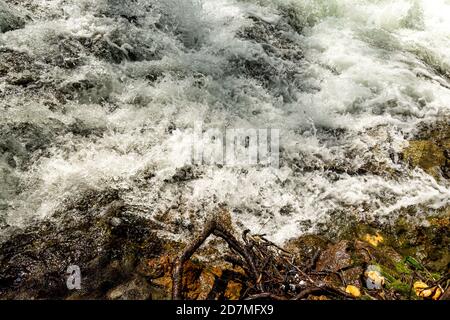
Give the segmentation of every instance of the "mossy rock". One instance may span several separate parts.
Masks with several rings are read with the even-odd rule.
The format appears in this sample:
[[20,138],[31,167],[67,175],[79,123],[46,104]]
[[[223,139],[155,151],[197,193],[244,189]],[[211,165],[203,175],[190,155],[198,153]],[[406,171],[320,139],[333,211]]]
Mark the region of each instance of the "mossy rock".
[[419,167],[429,174],[438,179],[442,176],[448,180],[450,177],[450,127],[448,119],[437,123],[430,126],[423,125],[419,130],[415,137],[409,141],[409,145],[404,149],[402,155],[404,161],[415,167]]
[[[414,167],[419,167],[429,174],[435,177],[439,176],[441,168],[445,167],[447,163],[447,159],[444,152],[446,150],[434,142],[429,140],[414,140],[409,142],[409,146],[403,151],[404,160]],[[446,147],[450,148],[450,144]]]

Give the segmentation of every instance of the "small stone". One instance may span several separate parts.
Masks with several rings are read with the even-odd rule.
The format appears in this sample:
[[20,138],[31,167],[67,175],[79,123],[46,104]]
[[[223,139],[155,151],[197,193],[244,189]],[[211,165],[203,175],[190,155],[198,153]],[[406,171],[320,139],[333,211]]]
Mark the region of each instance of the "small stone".
[[113,217],[111,220],[111,225],[115,227],[119,226],[121,223],[122,222],[120,218],[117,217]]
[[350,294],[354,297],[357,298],[361,296],[361,293],[358,287],[352,285],[348,285],[346,288],[345,292]]
[[374,265],[370,265],[367,269],[365,273],[366,279],[366,285],[369,290],[381,290],[385,282],[385,278],[381,275],[381,271],[379,267]]
[[325,251],[321,255],[317,262],[316,269],[318,271],[323,271],[327,270],[331,271],[336,272],[344,268],[351,266],[352,262],[351,256],[348,252],[349,246],[349,241],[341,241],[336,244],[331,246]]
[[342,271],[342,276],[346,283],[350,285],[361,286],[360,277],[363,275],[364,271],[362,267],[356,267],[346,270]]
[[430,299],[437,300],[441,297],[442,293],[442,290],[438,287],[430,287],[425,283],[422,281],[416,281],[413,286],[416,294],[419,297],[427,298]]
[[135,278],[130,281],[120,285],[110,290],[106,295],[107,299],[112,300],[146,300],[151,299],[151,288],[147,282],[143,279],[139,278]]

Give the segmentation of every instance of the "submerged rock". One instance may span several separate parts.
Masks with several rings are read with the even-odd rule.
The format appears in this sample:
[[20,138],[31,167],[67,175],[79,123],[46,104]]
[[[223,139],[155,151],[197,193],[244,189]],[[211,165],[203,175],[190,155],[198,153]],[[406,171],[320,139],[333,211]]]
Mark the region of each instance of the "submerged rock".
[[442,176],[448,180],[450,177],[450,127],[447,122],[439,122],[430,127],[424,127],[419,130],[419,132],[414,139],[409,141],[409,145],[403,150],[403,159],[413,167],[419,167],[429,174],[436,178]]
[[0,0],[0,33],[2,33],[13,30],[23,28],[25,24],[25,20],[19,12],[3,1]]
[[409,146],[404,150],[404,154],[405,160],[409,162],[412,166],[416,166],[420,167],[424,170],[431,175],[436,176],[439,174],[439,169],[445,167],[447,160],[443,149],[433,141],[425,140],[415,140],[409,142]]

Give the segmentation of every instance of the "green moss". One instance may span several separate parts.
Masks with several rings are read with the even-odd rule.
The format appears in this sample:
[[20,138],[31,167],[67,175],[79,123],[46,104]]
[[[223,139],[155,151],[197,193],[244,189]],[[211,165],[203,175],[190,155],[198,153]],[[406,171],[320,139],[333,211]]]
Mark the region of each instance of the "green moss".
[[381,275],[386,278],[386,279],[389,283],[393,283],[393,282],[397,281],[395,275],[392,274],[395,273],[391,270],[387,268],[383,267],[381,267]]
[[399,262],[395,264],[395,269],[398,273],[406,275],[410,275],[411,273],[412,272],[404,262]]
[[419,262],[414,258],[410,256],[407,256],[405,259],[405,263],[406,263],[412,267],[413,268],[417,270],[423,270],[424,268],[420,262]]
[[409,284],[407,284],[399,280],[395,280],[387,285],[387,289],[391,289],[405,297],[405,298],[411,296],[411,298],[415,298],[416,297],[414,292],[415,291],[411,289],[411,285]]

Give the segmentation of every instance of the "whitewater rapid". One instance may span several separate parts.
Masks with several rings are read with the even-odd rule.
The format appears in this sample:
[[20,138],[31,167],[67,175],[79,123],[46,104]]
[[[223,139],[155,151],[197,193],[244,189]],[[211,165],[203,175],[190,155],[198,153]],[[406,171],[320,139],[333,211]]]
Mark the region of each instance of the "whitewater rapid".
[[[237,227],[267,234],[275,241],[281,242],[305,232],[334,232],[349,221],[378,221],[388,224],[408,210],[409,217],[418,222],[450,204],[450,185],[402,162],[397,157],[422,124],[448,123],[450,107],[450,1],[446,0],[272,0],[128,0],[28,0],[15,4],[7,2],[25,22],[22,27],[0,33],[0,59],[10,67],[0,78],[0,231],[51,217],[70,203],[79,201],[89,192],[115,191],[125,203],[125,209],[162,224],[161,235],[178,239],[199,226],[220,207],[228,208]],[[189,165],[194,122],[202,122],[205,128],[280,128],[280,167]]]

